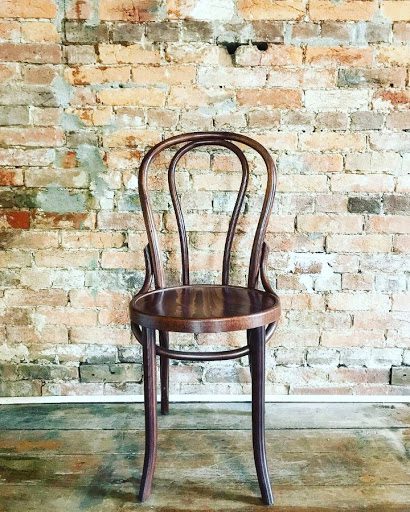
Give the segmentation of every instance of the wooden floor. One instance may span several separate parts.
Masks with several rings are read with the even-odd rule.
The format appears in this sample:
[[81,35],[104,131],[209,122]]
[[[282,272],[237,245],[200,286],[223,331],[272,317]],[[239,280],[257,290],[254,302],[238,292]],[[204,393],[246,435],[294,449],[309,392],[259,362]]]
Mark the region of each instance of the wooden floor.
[[[144,436],[142,406],[138,404],[25,405],[0,406],[0,512],[40,512],[222,511],[260,511],[268,509],[260,503],[251,449],[250,420],[250,404],[172,404],[170,416],[160,417],[159,454],[152,498],[142,505],[135,501],[142,465]],[[267,438],[271,477],[276,497],[275,510],[283,512],[367,511],[382,512],[410,512],[410,406],[403,404],[388,405],[351,404],[267,404]]]

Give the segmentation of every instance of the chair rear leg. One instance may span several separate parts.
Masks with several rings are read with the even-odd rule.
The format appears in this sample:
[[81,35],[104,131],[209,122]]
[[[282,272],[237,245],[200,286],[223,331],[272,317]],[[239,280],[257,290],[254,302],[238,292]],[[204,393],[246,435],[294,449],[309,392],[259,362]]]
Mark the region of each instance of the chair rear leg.
[[[160,355],[160,374],[161,396],[161,414],[165,415],[169,413],[169,359],[166,357]],[[161,347],[168,349],[169,347],[169,333],[164,331],[159,331],[159,340]]]
[[156,408],[157,404],[156,387],[156,360],[155,337],[155,330],[143,328],[142,331],[143,337],[142,341],[143,349],[144,392],[145,424],[145,452],[144,463],[140,486],[139,497],[140,502],[145,500],[150,496],[155,467],[157,450],[157,413]]
[[269,476],[266,453],[265,432],[265,327],[259,327],[249,331],[248,336],[250,351],[251,376],[252,382],[252,428],[254,457],[259,486],[264,504],[269,505],[273,504],[273,496]]

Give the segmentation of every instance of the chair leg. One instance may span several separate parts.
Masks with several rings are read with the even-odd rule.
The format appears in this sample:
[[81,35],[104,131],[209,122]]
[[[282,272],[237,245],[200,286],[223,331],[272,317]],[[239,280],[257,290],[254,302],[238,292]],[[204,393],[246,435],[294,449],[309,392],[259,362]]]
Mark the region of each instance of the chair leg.
[[[161,414],[165,415],[169,413],[169,358],[160,355],[160,374],[161,396]],[[168,349],[169,347],[169,333],[164,331],[159,331],[159,341],[161,346]]]
[[252,421],[253,447],[256,470],[263,503],[270,506],[273,502],[273,499],[267,463],[265,437],[265,327],[259,327],[249,331],[249,342],[251,358],[252,398]]
[[139,500],[143,501],[147,499],[151,492],[152,482],[155,468],[157,447],[157,413],[156,408],[157,404],[156,387],[156,360],[155,337],[155,330],[143,328],[143,361],[144,383],[145,430],[145,454],[143,470],[140,486],[139,496]]

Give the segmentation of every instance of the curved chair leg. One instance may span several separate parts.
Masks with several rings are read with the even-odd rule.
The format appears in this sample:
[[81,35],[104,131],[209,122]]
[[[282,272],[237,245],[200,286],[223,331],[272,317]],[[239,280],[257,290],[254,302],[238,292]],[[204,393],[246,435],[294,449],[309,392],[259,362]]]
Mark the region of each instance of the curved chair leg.
[[261,327],[250,330],[248,335],[251,357],[252,397],[252,417],[253,447],[256,470],[262,497],[264,504],[269,505],[273,504],[273,499],[267,463],[265,437],[265,327]]
[[144,382],[145,431],[145,454],[143,470],[140,486],[139,497],[140,502],[145,500],[150,496],[155,467],[157,447],[157,413],[156,408],[157,404],[156,387],[156,360],[155,337],[155,330],[143,328],[142,332],[143,334],[143,360]]
[[[161,396],[161,414],[165,415],[169,413],[169,358],[160,355],[160,374]],[[167,349],[169,348],[169,333],[164,331],[159,331],[159,341],[161,346]]]

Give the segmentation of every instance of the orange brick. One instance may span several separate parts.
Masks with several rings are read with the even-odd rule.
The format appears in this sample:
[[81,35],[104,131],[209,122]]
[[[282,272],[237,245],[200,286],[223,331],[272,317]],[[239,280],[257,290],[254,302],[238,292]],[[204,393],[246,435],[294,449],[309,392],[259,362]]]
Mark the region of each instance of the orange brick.
[[48,65],[44,65],[40,66],[36,65],[27,64],[22,66],[22,71],[24,82],[31,84],[48,85],[52,83],[54,79],[58,76],[58,70],[56,66]]
[[0,64],[0,83],[5,83],[10,82],[16,79],[17,79],[19,73],[18,66],[15,64]]
[[0,17],[11,18],[54,18],[56,15],[56,3],[52,0],[2,0],[0,4]]
[[140,44],[134,44],[127,46],[111,44],[99,44],[99,55],[102,64],[160,64],[160,53],[158,49],[146,47]]
[[128,309],[126,306],[121,310],[118,309],[114,310],[110,309],[106,310],[100,310],[98,314],[98,320],[99,324],[104,325],[111,325],[115,324],[120,325],[128,325],[129,321],[129,314]]
[[300,138],[301,148],[304,150],[339,151],[344,150],[364,150],[366,147],[366,139],[365,135],[360,133],[326,132],[317,132],[310,134],[301,134]]
[[75,326],[95,326],[97,323],[97,312],[89,309],[79,309],[71,307],[55,307],[53,308],[49,307],[41,306],[36,309],[36,314],[40,321],[45,324]]
[[393,21],[410,21],[410,0],[399,0],[401,1],[393,0],[383,0],[381,3],[381,13],[386,17]]
[[42,146],[47,147],[60,146],[64,144],[64,132],[59,128],[16,128],[0,127],[0,145],[38,146]]
[[188,106],[199,107],[207,105],[218,104],[233,97],[233,92],[220,89],[211,89],[192,87],[187,88],[183,87],[173,86],[167,100],[167,105],[171,107],[183,107]]
[[113,66],[109,67],[105,66],[101,66],[97,67],[93,66],[82,66],[75,68],[69,68],[65,70],[65,79],[70,83],[76,85],[80,85],[97,84],[111,82],[118,82],[125,83],[130,80],[130,66],[123,66],[119,67]]
[[159,132],[142,129],[125,128],[103,136],[103,142],[104,146],[109,147],[131,146],[132,147],[140,145],[154,144],[160,140],[161,140],[161,135]]
[[340,233],[360,233],[362,230],[363,218],[359,215],[348,215],[326,214],[303,214],[297,216],[297,226],[299,231],[311,232]]
[[410,253],[410,235],[397,235],[394,239],[394,252],[403,253]]
[[144,224],[143,221],[142,213],[138,212],[138,213],[131,212],[127,213],[117,212],[101,211],[98,215],[98,220],[97,225],[99,229],[104,229],[121,230],[132,229],[139,230],[143,229]]
[[342,21],[367,21],[373,18],[378,8],[377,2],[373,0],[345,0],[336,3],[331,0],[310,0],[309,7],[309,14],[311,19],[315,21],[327,20]]
[[371,232],[386,233],[397,233],[410,234],[410,225],[409,218],[404,215],[394,215],[376,216],[370,215],[368,221],[367,230]]
[[245,89],[237,92],[237,96],[238,104],[242,106],[266,106],[270,108],[297,108],[301,106],[301,92],[296,89],[284,89],[276,88],[274,89]]
[[306,47],[306,64],[337,66],[343,65],[352,66],[369,66],[372,64],[373,52],[372,48],[362,48],[362,49],[338,47],[331,48],[311,47]]
[[6,20],[7,21],[0,20],[0,41],[6,41],[19,42],[20,40],[21,29],[21,25],[18,21]]
[[328,191],[327,177],[323,175],[280,175],[278,179],[278,183],[277,188],[278,192],[314,192],[319,193]]
[[43,22],[28,22],[21,25],[22,40],[25,42],[35,42],[54,43],[60,41],[60,36],[57,31],[57,27],[53,23]]
[[61,50],[59,45],[53,44],[32,43],[24,44],[4,43],[0,45],[0,60],[9,62],[14,61],[18,62],[41,63],[48,63],[59,64],[61,60]]
[[156,67],[152,66],[140,66],[132,68],[132,82],[141,85],[176,85],[192,83],[195,79],[196,73],[196,69],[194,66],[175,65],[171,66]]
[[390,301],[389,296],[374,292],[338,292],[329,294],[328,299],[328,307],[330,310],[353,311],[388,311],[390,308]]
[[128,251],[126,252],[122,251],[106,250],[102,252],[101,263],[101,268],[112,268],[135,269],[141,269],[141,270],[145,268],[143,255],[142,251],[134,251],[136,252]]
[[70,303],[74,308],[107,308],[112,310],[119,309],[126,309],[131,298],[130,294],[125,292],[116,292],[108,290],[103,290],[95,292],[84,289],[78,290],[73,289],[69,291]]
[[92,250],[76,251],[72,252],[61,249],[52,251],[45,249],[43,250],[38,250],[35,254],[35,261],[38,266],[63,268],[74,267],[81,267],[96,268],[99,257],[99,252],[96,250]]
[[38,231],[32,230],[27,231],[20,231],[17,236],[10,238],[5,246],[8,248],[35,249],[41,249],[45,247],[54,248],[59,246],[59,238],[57,232]]
[[23,175],[22,170],[18,169],[8,169],[4,168],[0,170],[0,186],[18,186],[23,185],[24,181],[23,180]]
[[7,302],[8,306],[20,306],[24,305],[24,307],[29,306],[63,306],[67,305],[68,299],[66,291],[54,289],[42,290],[35,290],[37,291],[22,289],[11,289],[5,291],[5,299]]
[[122,247],[124,240],[124,236],[122,233],[110,232],[63,232],[62,237],[62,247],[71,248],[117,248]]
[[336,330],[328,330],[323,333],[321,339],[321,345],[327,347],[355,347],[359,346],[374,347],[380,347],[384,346],[384,330],[372,330],[368,331],[363,329],[352,329],[344,331],[340,331],[335,329]]
[[240,16],[247,20],[300,20],[305,14],[305,2],[301,0],[238,0],[238,12]]
[[392,237],[387,235],[369,234],[363,235],[332,235],[328,236],[326,244],[327,250],[332,252],[365,253],[373,253],[377,252],[386,253],[391,252],[392,248]]
[[386,192],[394,190],[394,178],[393,176],[378,174],[369,175],[353,174],[339,174],[331,177],[331,190],[334,192]]
[[97,96],[97,100],[104,105],[114,105],[133,106],[137,107],[142,106],[158,106],[156,107],[164,106],[166,96],[165,92],[159,89],[151,88],[150,89],[144,88],[128,88],[120,89],[116,88],[114,89],[105,89],[98,92]]
[[376,52],[376,59],[377,63],[386,64],[393,66],[408,66],[410,63],[409,47],[404,45],[405,46],[394,46],[380,47]]
[[[235,53],[235,64],[243,66],[285,66],[302,64],[303,53],[302,48],[279,45],[269,45],[267,50],[262,52],[252,45],[252,46],[245,45],[238,48],[238,49]],[[298,70],[292,70],[296,78],[298,75]],[[282,83],[281,86],[285,86],[287,85]]]
[[70,339],[71,343],[85,344],[84,343],[90,344],[119,345],[130,345],[132,341],[129,327],[120,328],[101,326],[73,326],[70,331]]
[[118,20],[133,22],[142,22],[155,20],[157,17],[157,13],[160,3],[158,0],[100,0],[99,5],[99,15],[100,19],[113,21]]
[[65,17],[68,19],[82,20],[86,20],[90,18],[96,14],[95,8],[95,4],[94,0],[65,0]]

